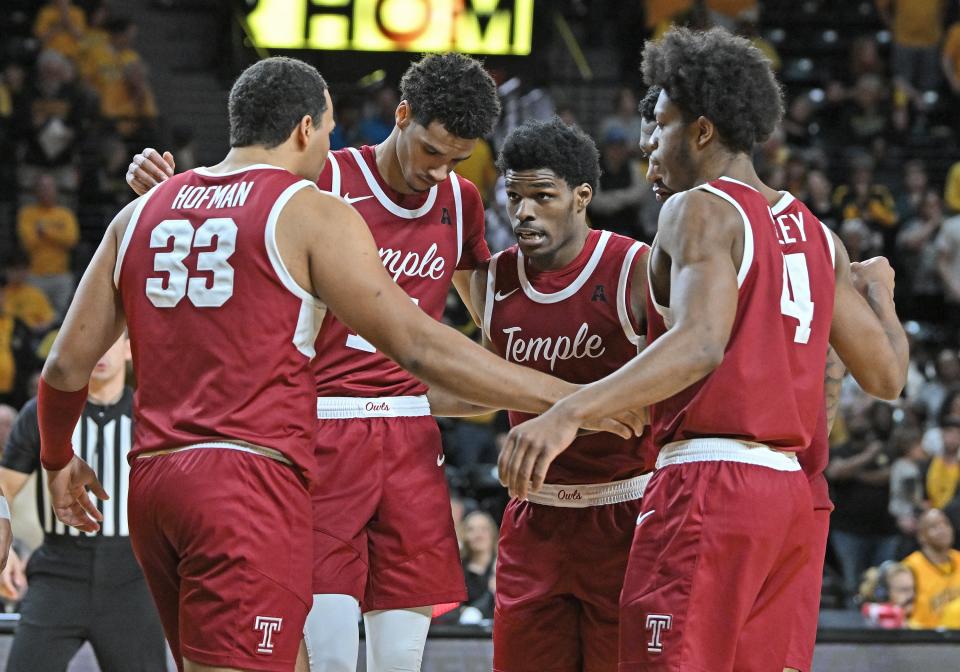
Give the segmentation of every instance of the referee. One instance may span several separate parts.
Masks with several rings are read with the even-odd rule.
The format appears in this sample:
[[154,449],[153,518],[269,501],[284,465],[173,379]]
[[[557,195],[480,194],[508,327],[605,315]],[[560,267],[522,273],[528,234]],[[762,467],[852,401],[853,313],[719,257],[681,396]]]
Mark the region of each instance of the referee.
[[[36,487],[38,514],[44,530],[44,542],[32,555],[25,571],[30,586],[21,605],[21,614],[6,668],[7,672],[64,672],[81,645],[89,640],[103,672],[166,672],[166,652],[161,625],[128,537],[127,502],[129,468],[127,457],[132,445],[132,390],[126,386],[126,362],[130,356],[129,342],[124,335],[99,361],[90,379],[88,402],[73,435],[74,450],[94,469],[112,498],[96,502],[104,518],[97,534],[85,534],[58,521],[47,501],[48,492],[45,481]],[[18,494],[32,473],[40,471],[40,441],[35,398],[24,406],[13,428],[0,461],[0,486],[11,501]],[[3,576],[4,593],[25,583],[21,563],[13,552]]]

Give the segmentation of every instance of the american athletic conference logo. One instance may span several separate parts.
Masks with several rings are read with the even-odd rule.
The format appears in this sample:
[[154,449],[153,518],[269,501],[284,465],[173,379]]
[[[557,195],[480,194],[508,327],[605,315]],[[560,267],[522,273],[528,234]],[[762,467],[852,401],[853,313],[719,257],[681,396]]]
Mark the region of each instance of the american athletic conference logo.
[[651,635],[647,645],[647,652],[661,654],[663,650],[662,636],[663,632],[671,629],[673,619],[672,615],[658,614],[648,614],[646,618],[646,630],[650,631]]
[[263,633],[262,638],[258,644],[257,653],[266,654],[272,654],[274,649],[273,637],[274,633],[280,632],[283,618],[274,617],[256,616],[254,629]]

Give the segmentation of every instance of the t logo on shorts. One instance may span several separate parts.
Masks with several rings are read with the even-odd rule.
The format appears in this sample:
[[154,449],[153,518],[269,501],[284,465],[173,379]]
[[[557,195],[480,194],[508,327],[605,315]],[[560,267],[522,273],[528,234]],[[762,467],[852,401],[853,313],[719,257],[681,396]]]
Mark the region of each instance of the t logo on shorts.
[[274,646],[272,639],[274,633],[281,631],[282,622],[282,618],[273,617],[257,616],[255,620],[255,625],[254,629],[262,632],[263,636],[257,648],[257,653],[266,654],[272,654]]
[[654,614],[649,614],[646,618],[646,629],[652,633],[647,648],[648,652],[661,654],[663,650],[662,637],[663,630],[670,630],[672,625],[672,615]]

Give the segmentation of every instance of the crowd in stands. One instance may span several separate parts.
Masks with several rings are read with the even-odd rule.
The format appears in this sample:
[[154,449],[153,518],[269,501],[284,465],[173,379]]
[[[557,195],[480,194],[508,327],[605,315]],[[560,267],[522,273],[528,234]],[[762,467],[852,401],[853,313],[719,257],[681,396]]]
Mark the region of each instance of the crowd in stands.
[[[782,125],[755,156],[761,177],[773,187],[790,191],[841,237],[854,262],[883,253],[897,270],[897,305],[913,343],[909,382],[902,398],[892,405],[867,398],[851,379],[845,382],[838,419],[831,434],[831,458],[827,473],[835,506],[823,604],[861,608],[866,621],[882,627],[960,627],[960,553],[954,550],[960,530],[960,118],[960,3],[943,0],[881,0],[860,3],[869,29],[843,38],[849,45],[826,64],[798,73],[799,64],[779,54],[783,31],[765,21],[755,2],[646,1],[651,36],[672,20],[700,26],[715,22],[752,38],[783,70],[787,110]],[[15,411],[35,393],[38,373],[79,277],[112,214],[131,197],[123,178],[131,155],[146,146],[177,148],[177,169],[194,165],[188,128],[164,128],[150,84],[149,68],[136,50],[136,23],[122,15],[123,3],[75,0],[16,1],[30,19],[3,40],[0,64],[0,220],[0,443]],[[443,617],[448,622],[478,623],[492,618],[497,525],[507,501],[494,467],[507,427],[504,413],[463,419],[441,419],[454,517],[459,528],[470,599]],[[603,174],[590,209],[591,224],[651,242],[659,208],[645,180],[646,165],[637,144],[642,121],[637,106],[643,91],[630,83],[601,104],[609,113],[590,129],[600,149]],[[382,84],[355,88],[338,98],[332,148],[380,143],[392,130],[397,90]],[[493,163],[504,128],[483,141],[457,171],[476,183],[487,207],[488,242],[494,252],[512,244],[503,188]],[[478,333],[468,313],[452,294],[446,319],[470,335]],[[575,124],[577,113],[557,96],[546,108]]]

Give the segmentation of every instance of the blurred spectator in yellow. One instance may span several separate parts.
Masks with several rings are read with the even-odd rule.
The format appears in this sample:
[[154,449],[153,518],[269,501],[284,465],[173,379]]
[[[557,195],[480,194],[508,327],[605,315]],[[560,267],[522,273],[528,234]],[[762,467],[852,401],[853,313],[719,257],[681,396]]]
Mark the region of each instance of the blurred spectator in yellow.
[[5,305],[5,277],[0,276],[0,402],[19,408],[29,399],[26,394],[27,380],[38,365],[32,346],[32,334],[29,328],[20,320],[6,312]]
[[480,193],[485,207],[489,207],[493,202],[498,175],[495,164],[495,160],[491,146],[485,139],[481,138],[477,140],[473,151],[469,157],[457,165],[456,172],[472,182],[477,188]]
[[872,230],[880,232],[883,237],[883,254],[889,258],[896,257],[895,246],[898,221],[894,199],[888,187],[874,180],[874,162],[870,156],[862,155],[855,158],[851,163],[852,170],[849,184],[839,186],[834,193],[833,201],[843,220],[859,219]]
[[34,34],[40,41],[44,48],[55,50],[71,59],[75,59],[78,55],[81,41],[86,29],[86,20],[84,10],[72,4],[70,0],[53,0],[40,9],[35,22]]
[[102,2],[91,10],[88,27],[80,43],[77,63],[80,74],[87,82],[93,85],[99,61],[104,51],[110,49],[110,34],[106,27],[109,19],[109,11],[106,3]]
[[41,290],[27,282],[29,273],[29,262],[25,257],[17,255],[7,265],[7,282],[5,294],[5,312],[20,320],[36,331],[42,331],[51,325],[55,317],[55,313],[47,297]]
[[[8,157],[16,156],[19,137],[18,127],[21,122],[24,86],[26,75],[24,70],[19,64],[12,62],[6,64],[0,74],[0,155]],[[0,163],[0,200],[6,200],[18,191],[17,173],[17,161],[7,160]]]
[[934,508],[942,509],[952,500],[957,491],[957,486],[960,479],[960,418],[949,416],[941,421],[940,426],[942,441],[942,450],[940,454],[935,456],[931,462],[927,472],[926,485],[928,499]]
[[944,195],[944,201],[949,211],[955,214],[960,214],[960,162],[956,162],[949,170],[946,181]]
[[872,567],[865,572],[859,595],[862,603],[861,612],[869,624],[886,629],[898,629],[906,627],[915,602],[915,581],[912,571],[903,563],[888,561],[877,567]]
[[142,60],[140,56],[133,48],[137,30],[136,25],[127,18],[109,18],[104,25],[109,35],[108,41],[93,48],[86,57],[84,67],[90,82],[99,95],[102,115],[110,117],[110,111],[122,108],[124,99],[128,97],[125,69],[128,64]]
[[943,23],[946,0],[875,0],[881,18],[892,30],[893,45],[892,62],[893,75],[898,86],[910,92],[935,89],[939,82],[939,47],[943,34]]
[[916,585],[916,595],[913,613],[909,621],[911,627],[919,629],[930,629],[942,627],[945,608],[960,596],[960,552],[952,548],[956,535],[945,514],[938,509],[930,509],[920,517],[918,531],[919,550],[906,557],[903,562],[913,573]]
[[126,63],[123,69],[123,88],[117,90],[118,95],[105,102],[103,113],[106,118],[113,122],[118,133],[126,141],[136,147],[155,144],[157,109],[154,95],[147,79],[147,67],[140,59]]
[[960,20],[951,25],[947,32],[943,45],[942,54],[942,68],[946,79],[955,96],[960,96]]
[[57,188],[52,176],[42,173],[36,183],[37,203],[24,206],[19,210],[17,228],[21,246],[30,257],[30,282],[44,291],[60,317],[64,314],[73,290],[73,277],[70,266],[70,255],[80,236],[76,216],[69,208],[59,205]]

